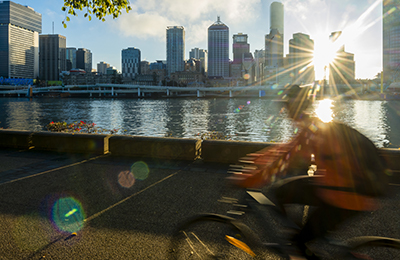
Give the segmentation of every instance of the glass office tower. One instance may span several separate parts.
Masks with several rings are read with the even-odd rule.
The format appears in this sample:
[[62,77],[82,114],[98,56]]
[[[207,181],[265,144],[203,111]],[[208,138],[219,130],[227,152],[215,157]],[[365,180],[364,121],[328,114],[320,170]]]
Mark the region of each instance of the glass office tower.
[[0,77],[9,78],[35,78],[39,76],[39,34],[41,33],[42,25],[42,15],[34,11],[34,9],[30,7],[21,5],[10,1],[0,1]]

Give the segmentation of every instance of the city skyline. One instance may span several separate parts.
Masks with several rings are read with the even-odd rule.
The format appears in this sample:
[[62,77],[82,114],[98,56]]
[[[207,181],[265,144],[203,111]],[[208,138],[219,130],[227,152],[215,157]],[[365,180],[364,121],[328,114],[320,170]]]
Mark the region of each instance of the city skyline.
[[[223,0],[216,3],[206,0],[199,3],[195,1],[165,1],[161,2],[154,0],[148,1],[138,0],[131,3],[132,10],[129,14],[123,13],[117,20],[107,17],[106,22],[100,22],[94,18],[90,21],[83,17],[84,12],[78,12],[78,17],[71,17],[71,21],[67,23],[68,27],[63,29],[61,22],[66,16],[61,10],[63,0],[50,1],[16,0],[16,3],[30,6],[42,15],[42,34],[52,34],[54,21],[54,33],[66,36],[67,40],[67,47],[86,48],[91,50],[93,54],[93,69],[101,61],[108,63],[121,71],[121,50],[130,47],[141,49],[142,59],[151,62],[158,60],[166,60],[165,33],[166,26],[184,26],[186,33],[185,56],[189,57],[188,53],[193,48],[199,48],[207,50],[207,28],[216,21],[218,15],[230,29],[229,34],[230,45],[229,54],[232,61],[232,36],[240,32],[248,35],[251,53],[264,48],[264,38],[270,29],[270,4],[275,1],[247,0],[233,0],[228,3]],[[285,0],[276,2],[282,2],[284,6],[284,56],[288,54],[288,40],[296,33],[308,34],[315,42],[315,52],[325,54],[324,48],[331,32],[336,31],[343,31],[343,40],[347,51],[355,55],[356,69],[356,78],[372,78],[382,70],[382,1],[371,0],[361,1],[342,0],[338,1],[328,0]],[[321,69],[316,66],[316,78],[321,77]]]

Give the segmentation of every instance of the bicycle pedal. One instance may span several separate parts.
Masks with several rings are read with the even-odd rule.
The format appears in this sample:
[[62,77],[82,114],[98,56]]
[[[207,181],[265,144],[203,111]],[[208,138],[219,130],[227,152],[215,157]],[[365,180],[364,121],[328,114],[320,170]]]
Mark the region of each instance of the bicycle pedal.
[[227,214],[235,215],[240,216],[244,215],[246,213],[243,211],[230,210],[226,212],[228,213]]
[[226,197],[223,197],[217,201],[219,202],[231,204],[236,204],[238,203],[238,199],[234,198]]
[[249,207],[247,205],[241,204],[233,204],[233,206],[240,208],[246,209]]
[[248,194],[255,200],[260,204],[263,205],[276,206],[273,202],[266,197],[263,193],[259,192],[251,191],[247,191],[247,195]]

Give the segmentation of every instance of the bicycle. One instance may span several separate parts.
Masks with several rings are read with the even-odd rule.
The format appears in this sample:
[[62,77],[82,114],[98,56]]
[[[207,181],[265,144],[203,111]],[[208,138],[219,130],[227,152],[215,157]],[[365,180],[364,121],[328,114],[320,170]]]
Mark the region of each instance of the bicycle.
[[[177,232],[171,240],[169,256],[170,259],[291,259],[296,259],[296,250],[288,239],[292,231],[300,227],[287,219],[277,219],[283,221],[279,227],[285,227],[282,232],[274,220],[268,218],[267,210],[276,216],[278,214],[274,204],[260,191],[254,190],[249,190],[245,192],[249,197],[248,205],[238,204],[238,200],[233,198],[223,198],[225,202],[233,204],[236,208],[229,213],[239,216],[235,218],[225,215],[208,213],[196,215],[180,225]],[[370,236],[352,237],[345,241],[329,241],[328,247],[331,251],[314,252],[321,258],[335,259],[400,259],[400,240],[386,237]],[[257,227],[258,232],[256,232],[243,222],[243,216],[249,212],[249,205],[262,219],[249,221],[251,225]],[[268,239],[261,239],[259,233],[267,232]],[[335,258],[330,258],[329,256],[334,250]]]
[[[279,209],[266,195],[265,190],[257,189],[246,189],[245,198],[241,200],[234,198],[223,198],[219,201],[232,204],[235,208],[226,213],[237,216],[231,217],[226,215],[207,213],[197,215],[189,219],[179,226],[170,243],[169,259],[176,259],[304,259],[297,255],[296,248],[289,238],[300,228],[300,224],[304,219],[297,221],[292,218],[284,217]],[[312,252],[324,259],[400,259],[400,239],[374,236],[360,236],[350,238],[344,241],[326,240],[324,247]],[[304,206],[304,208],[297,208],[293,212],[301,210],[303,218],[311,208]],[[317,166],[311,164],[308,175],[312,176]],[[247,218],[248,214],[252,217]]]

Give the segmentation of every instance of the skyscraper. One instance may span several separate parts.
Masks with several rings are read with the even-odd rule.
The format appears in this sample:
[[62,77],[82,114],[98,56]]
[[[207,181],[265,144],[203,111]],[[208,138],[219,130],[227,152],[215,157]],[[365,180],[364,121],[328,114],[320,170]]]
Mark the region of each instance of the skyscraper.
[[66,70],[66,37],[61,35],[55,34],[49,35],[39,35],[39,58],[40,78],[46,80],[50,80],[55,81],[59,80],[60,74],[61,72]]
[[284,38],[284,13],[283,4],[278,2],[273,2],[270,7],[270,33],[265,36],[266,67],[267,66],[271,68],[279,68],[283,66],[283,60]]
[[291,75],[292,83],[295,84],[305,84],[314,82],[315,78],[314,66],[309,64],[311,64],[313,60],[314,42],[310,37],[311,36],[301,33],[293,34],[293,39],[289,39],[289,53],[287,57],[288,59],[288,71]]
[[76,65],[76,48],[72,47],[70,47],[66,49],[67,68],[67,72],[68,71],[72,69],[77,68]]
[[167,37],[166,42],[166,46],[167,54],[166,52],[167,62],[167,72],[169,76],[173,73],[177,71],[184,71],[185,63],[184,64],[185,56],[185,34],[184,27],[180,26],[167,26],[166,37]]
[[203,73],[205,73],[207,72],[208,60],[208,55],[207,50],[205,50],[197,48],[193,48],[189,53],[189,58],[192,58],[200,60],[201,64],[201,68]]
[[141,53],[139,49],[132,47],[128,47],[130,48],[124,49],[122,50],[121,55],[122,61],[121,59],[122,65],[122,77],[125,78],[131,78],[129,79],[135,78],[136,75],[140,74],[141,70]]
[[220,21],[220,17],[218,17],[216,22],[208,28],[208,77],[229,77],[229,28],[225,24]]
[[97,64],[97,73],[100,75],[106,75],[107,71],[107,69],[111,67],[111,65],[102,61],[101,62]]
[[250,69],[249,65],[251,65],[253,60],[253,56],[250,52],[250,46],[248,43],[248,38],[247,34],[240,33],[238,34],[233,35],[233,61],[231,65],[231,77],[241,78],[244,74],[248,74],[248,73]]
[[41,33],[42,25],[42,15],[34,11],[34,9],[30,7],[20,5],[10,1],[0,1],[0,76],[7,78],[35,78],[39,76],[39,33]]
[[91,73],[92,69],[92,55],[91,51],[85,48],[79,48],[76,52],[76,68],[85,70],[87,74],[88,73]]
[[395,81],[400,81],[400,15],[400,11],[398,7],[400,4],[400,0],[383,0],[383,55],[383,73],[384,81],[389,83]]
[[240,34],[233,35],[233,64],[242,63],[244,56],[244,54],[250,53],[250,46],[248,43],[248,38],[247,34],[238,33]]
[[[345,51],[345,47],[343,44],[337,52],[335,59],[329,65],[329,83],[331,86],[338,85],[347,85],[352,83],[355,79],[355,67],[354,54]],[[330,37],[331,41],[334,41],[341,35],[342,31],[337,31],[331,33]],[[330,88],[331,92],[328,94],[334,95],[333,88]]]

